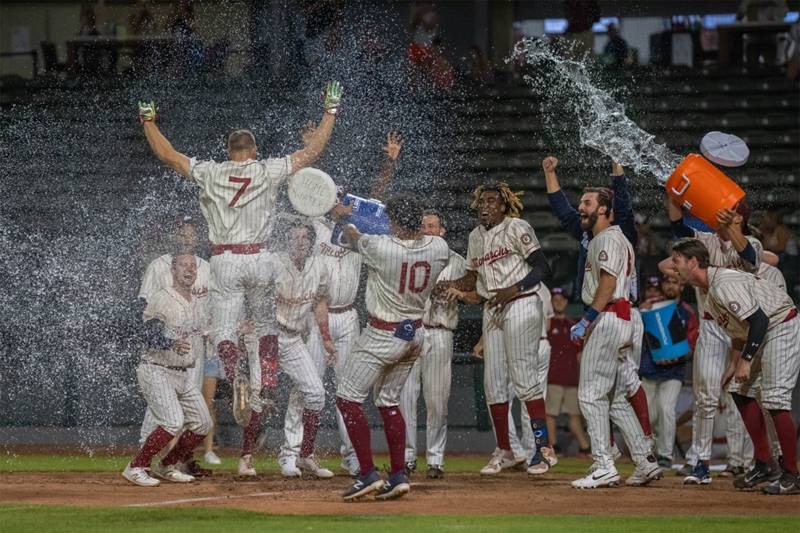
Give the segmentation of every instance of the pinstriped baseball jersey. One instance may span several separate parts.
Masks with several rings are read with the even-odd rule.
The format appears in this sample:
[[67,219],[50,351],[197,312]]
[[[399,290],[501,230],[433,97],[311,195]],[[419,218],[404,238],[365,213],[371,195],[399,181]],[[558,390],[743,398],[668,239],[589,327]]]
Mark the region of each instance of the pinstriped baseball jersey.
[[[456,301],[448,302],[444,300],[429,298],[425,303],[425,312],[423,318],[423,323],[430,326],[441,326],[453,330],[458,326],[458,305]],[[448,264],[437,278],[437,282],[442,281],[458,279],[466,274],[465,263],[465,259],[458,254],[451,251]]]
[[[165,254],[152,261],[147,267],[139,292],[138,296],[148,301],[160,290],[169,287],[173,286],[173,277],[171,269],[172,263],[172,254]],[[195,256],[197,269],[197,277],[195,282],[192,287],[192,295],[200,299],[202,304],[207,305],[209,288],[210,270],[209,262],[199,257]]]
[[757,273],[757,277],[764,279],[771,282],[786,292],[786,282],[781,270],[766,263],[762,262]]
[[283,158],[255,161],[249,159],[243,162],[228,161],[223,163],[217,163],[213,161],[199,161],[194,158],[190,161],[191,179],[200,186],[200,205],[209,227],[209,238],[212,244],[249,244],[266,242],[272,231],[275,221],[273,210],[279,187],[292,173],[290,155]]
[[747,340],[749,324],[746,320],[759,308],[770,318],[769,330],[783,322],[794,308],[793,302],[786,292],[772,283],[753,275],[732,269],[713,267],[709,267],[708,272],[709,286],[706,300],[707,310],[729,337],[741,340]]
[[[470,233],[466,262],[466,270],[477,271],[477,292],[486,299],[493,297],[492,290],[502,289],[523,279],[531,270],[531,266],[526,262],[526,258],[541,247],[533,229],[525,220],[507,217],[499,224],[487,231],[481,224]],[[519,294],[530,294],[536,291],[539,286],[534,286]]]
[[142,351],[142,360],[168,366],[192,367],[198,359],[204,356],[205,349],[202,335],[207,328],[208,321],[202,305],[197,298],[193,297],[188,301],[171,286],[156,293],[149,302],[143,314],[144,322],[154,319],[164,322],[165,326],[163,334],[167,339],[185,339],[191,343],[191,352],[186,356],[182,356],[172,350],[162,350],[143,346]]
[[542,302],[542,310],[543,314],[542,325],[542,333],[541,338],[546,340],[548,336],[548,320],[554,317],[554,312],[551,301],[552,297],[549,288],[544,283],[540,283],[537,293]]
[[306,331],[308,327],[308,317],[313,311],[314,305],[318,298],[323,297],[327,292],[329,284],[329,277],[328,272],[320,257],[313,255],[307,258],[302,272],[298,270],[286,252],[276,254],[272,263],[276,302],[276,318],[279,323],[289,329],[302,332]]
[[626,299],[631,296],[631,278],[634,254],[632,246],[618,226],[609,226],[593,238],[589,246],[585,268],[586,273],[582,290],[582,299],[585,305],[591,305],[600,282],[600,274],[602,270],[616,276],[616,285],[611,300]]
[[435,282],[447,264],[450,254],[449,248],[444,240],[439,237],[425,236],[417,240],[402,240],[392,235],[363,235],[358,242],[358,249],[369,270],[366,291],[366,306],[371,315],[381,320],[394,323],[409,319],[421,319],[424,312],[425,303],[429,296]]
[[360,254],[350,250],[331,243],[331,230],[325,222],[318,218],[314,222],[317,237],[316,252],[322,259],[327,268],[330,279],[328,288],[329,294],[328,306],[333,307],[344,307],[353,304],[356,298],[362,262],[362,258]]

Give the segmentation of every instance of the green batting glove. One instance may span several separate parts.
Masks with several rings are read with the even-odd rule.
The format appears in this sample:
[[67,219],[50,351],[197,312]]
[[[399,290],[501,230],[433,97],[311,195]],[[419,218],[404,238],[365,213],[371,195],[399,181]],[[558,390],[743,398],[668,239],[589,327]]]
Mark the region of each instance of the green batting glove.
[[333,114],[335,115],[339,113],[342,97],[342,90],[341,85],[336,81],[327,83],[324,99],[324,103],[327,113]]
[[155,121],[157,114],[156,107],[153,100],[149,102],[138,102],[138,109],[140,124],[143,124],[144,122]]

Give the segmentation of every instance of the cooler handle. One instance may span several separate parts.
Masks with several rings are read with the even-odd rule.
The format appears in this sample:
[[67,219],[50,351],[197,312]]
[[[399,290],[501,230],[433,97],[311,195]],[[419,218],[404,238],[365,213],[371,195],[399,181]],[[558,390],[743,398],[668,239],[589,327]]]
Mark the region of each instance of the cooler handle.
[[683,186],[679,191],[672,187],[672,193],[676,195],[676,196],[680,196],[684,194],[690,184],[690,179],[684,174],[682,174],[682,179],[684,182]]

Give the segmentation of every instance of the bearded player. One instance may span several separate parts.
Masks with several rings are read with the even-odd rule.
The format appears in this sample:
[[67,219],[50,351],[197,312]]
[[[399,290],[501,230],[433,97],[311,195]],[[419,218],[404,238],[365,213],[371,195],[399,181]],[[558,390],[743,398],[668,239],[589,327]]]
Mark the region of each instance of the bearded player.
[[[343,227],[343,234],[347,243],[357,249],[369,271],[367,283],[366,304],[370,318],[342,371],[337,389],[337,403],[362,470],[352,486],[343,493],[343,500],[349,501],[374,493],[379,501],[400,497],[410,491],[404,460],[405,436],[405,422],[399,408],[401,391],[414,363],[422,349],[424,333],[422,322],[425,306],[434,284],[449,261],[450,249],[441,237],[423,236],[420,232],[422,210],[417,201],[410,196],[398,196],[387,201],[385,210],[390,224],[391,235],[362,235],[352,223]],[[388,481],[384,482],[372,458],[370,428],[361,406],[370,393],[374,393],[374,399],[383,420],[391,463]]]

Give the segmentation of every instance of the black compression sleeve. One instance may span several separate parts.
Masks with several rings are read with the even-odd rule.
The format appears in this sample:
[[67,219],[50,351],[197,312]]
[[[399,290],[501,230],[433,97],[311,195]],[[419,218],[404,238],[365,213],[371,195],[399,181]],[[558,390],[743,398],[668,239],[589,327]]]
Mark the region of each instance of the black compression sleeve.
[[144,341],[146,345],[152,348],[164,350],[171,349],[173,340],[167,338],[163,335],[163,331],[165,325],[163,321],[156,319],[152,319],[144,323],[143,333]]
[[750,326],[746,343],[742,355],[742,359],[749,362],[753,359],[762,344],[767,332],[769,325],[769,319],[762,309],[758,308],[751,316],[746,319]]
[[515,284],[519,292],[523,291],[538,284],[552,272],[546,257],[541,249],[537,249],[526,258],[526,262],[532,267],[531,271],[521,280]]
[[750,242],[748,240],[746,247],[742,251],[738,252],[739,255],[742,259],[755,266],[756,264],[756,254],[755,250]]
[[688,226],[684,222],[683,218],[671,222],[672,231],[675,237],[679,238],[688,237],[690,238],[695,236],[694,231]]

